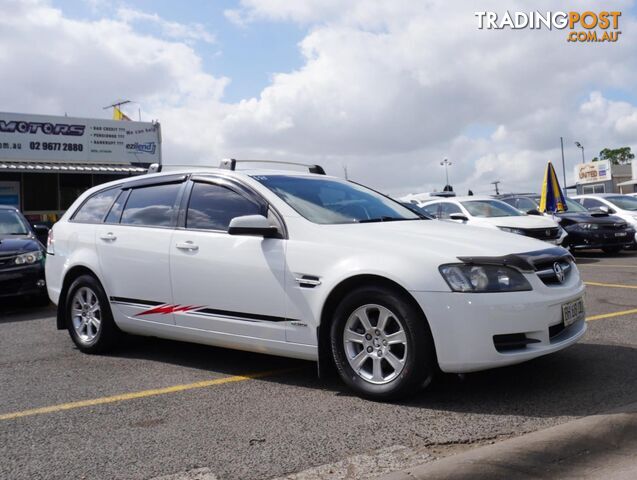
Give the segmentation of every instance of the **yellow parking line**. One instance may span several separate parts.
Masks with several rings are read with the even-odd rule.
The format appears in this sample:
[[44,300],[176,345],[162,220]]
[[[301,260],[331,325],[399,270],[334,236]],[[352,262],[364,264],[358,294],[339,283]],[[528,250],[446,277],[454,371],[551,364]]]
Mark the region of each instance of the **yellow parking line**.
[[603,287],[616,288],[637,289],[637,285],[616,284],[612,284],[595,282],[583,282],[588,286],[594,286]]
[[590,316],[586,318],[586,321],[592,321],[609,318],[628,315],[635,314],[637,314],[637,309],[629,309],[631,310],[627,310],[610,313]]
[[282,369],[283,370],[268,371],[201,381],[188,384],[177,385],[161,388],[140,391],[98,398],[78,401],[31,409],[3,414],[0,414],[0,421],[35,415],[50,413],[79,408],[142,398],[179,392],[196,389],[244,381],[273,375],[288,372],[297,369]]

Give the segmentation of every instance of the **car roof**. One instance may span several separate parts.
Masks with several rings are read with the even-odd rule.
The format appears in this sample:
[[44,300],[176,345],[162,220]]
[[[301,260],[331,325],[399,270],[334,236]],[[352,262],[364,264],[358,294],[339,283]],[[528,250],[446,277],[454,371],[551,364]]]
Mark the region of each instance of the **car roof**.
[[19,209],[13,206],[9,205],[0,205],[0,209],[9,210],[19,211]]
[[498,199],[488,196],[479,196],[473,195],[475,196],[460,196],[444,198],[444,197],[433,198],[425,201],[427,203],[457,201],[455,202],[472,201],[490,201]]

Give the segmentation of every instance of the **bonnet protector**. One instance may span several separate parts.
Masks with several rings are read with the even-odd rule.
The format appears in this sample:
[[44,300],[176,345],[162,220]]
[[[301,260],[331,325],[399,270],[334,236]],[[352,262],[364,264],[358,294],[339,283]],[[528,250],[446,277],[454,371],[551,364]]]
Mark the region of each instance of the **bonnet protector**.
[[524,272],[532,272],[536,270],[536,265],[548,262],[553,262],[562,259],[574,260],[571,254],[565,249],[561,247],[552,247],[547,249],[534,251],[525,253],[511,254],[503,256],[486,256],[456,257],[464,263],[479,265],[492,265],[512,267]]

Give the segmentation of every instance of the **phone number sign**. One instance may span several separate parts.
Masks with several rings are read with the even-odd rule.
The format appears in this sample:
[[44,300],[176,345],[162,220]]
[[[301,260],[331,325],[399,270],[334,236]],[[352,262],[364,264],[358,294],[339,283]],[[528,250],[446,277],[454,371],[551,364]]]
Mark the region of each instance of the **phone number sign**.
[[30,161],[39,162],[65,162],[114,163],[158,163],[160,159],[160,125],[156,123],[124,121],[7,113],[0,112],[0,160]]

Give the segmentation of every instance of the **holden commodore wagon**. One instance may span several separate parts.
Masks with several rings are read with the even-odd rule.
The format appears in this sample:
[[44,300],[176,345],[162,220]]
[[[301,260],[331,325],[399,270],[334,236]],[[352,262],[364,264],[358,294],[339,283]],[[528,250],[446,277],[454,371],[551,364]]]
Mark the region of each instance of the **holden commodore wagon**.
[[266,169],[237,170],[238,161],[226,159],[219,168],[190,167],[112,182],[88,190],[76,201],[50,232],[46,276],[49,296],[57,306],[57,329],[67,329],[75,345],[85,353],[102,353],[114,347],[124,332],[316,361],[323,367],[335,367],[343,381],[360,395],[380,400],[401,397],[429,384],[435,372],[469,372],[518,363],[568,347],[585,334],[584,287],[572,256],[565,250],[534,239],[498,231],[430,220],[377,192],[353,182],[325,175],[321,166],[311,166],[308,172]]

